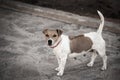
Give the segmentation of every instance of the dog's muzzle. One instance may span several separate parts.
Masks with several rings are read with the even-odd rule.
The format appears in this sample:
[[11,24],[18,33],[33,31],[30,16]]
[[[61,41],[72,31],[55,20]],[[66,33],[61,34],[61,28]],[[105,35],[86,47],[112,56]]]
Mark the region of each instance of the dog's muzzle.
[[52,40],[48,40],[48,45],[51,46],[52,44]]

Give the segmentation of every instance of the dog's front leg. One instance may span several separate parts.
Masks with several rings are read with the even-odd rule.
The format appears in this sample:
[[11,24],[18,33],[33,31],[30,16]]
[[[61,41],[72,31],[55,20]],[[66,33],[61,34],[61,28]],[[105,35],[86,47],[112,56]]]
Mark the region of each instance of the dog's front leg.
[[64,56],[60,58],[60,62],[59,69],[60,69],[58,73],[57,74],[58,76],[62,76],[63,75],[66,62],[67,58],[67,55],[64,55]]
[[59,57],[57,56],[56,55],[58,63],[58,67],[54,69],[57,71],[61,70],[60,69],[60,61],[61,61]]

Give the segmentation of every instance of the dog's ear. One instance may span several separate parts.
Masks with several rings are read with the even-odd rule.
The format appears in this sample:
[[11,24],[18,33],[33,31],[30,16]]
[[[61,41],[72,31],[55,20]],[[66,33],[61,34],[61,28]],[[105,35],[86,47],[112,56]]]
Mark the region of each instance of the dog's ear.
[[48,29],[44,29],[43,32],[44,35],[46,33]]
[[62,30],[58,29],[56,29],[56,30],[58,34],[59,37],[63,32]]

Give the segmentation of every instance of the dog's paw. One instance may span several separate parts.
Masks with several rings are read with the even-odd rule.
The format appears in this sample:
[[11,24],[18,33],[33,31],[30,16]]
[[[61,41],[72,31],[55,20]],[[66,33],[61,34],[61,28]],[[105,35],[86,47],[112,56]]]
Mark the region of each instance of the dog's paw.
[[57,76],[62,76],[63,74],[63,72],[59,72],[58,71]]
[[88,63],[87,65],[88,67],[92,67],[94,65],[92,63]]
[[60,71],[60,68],[58,67],[54,69],[57,71]]
[[106,70],[106,67],[104,65],[101,69],[102,71]]

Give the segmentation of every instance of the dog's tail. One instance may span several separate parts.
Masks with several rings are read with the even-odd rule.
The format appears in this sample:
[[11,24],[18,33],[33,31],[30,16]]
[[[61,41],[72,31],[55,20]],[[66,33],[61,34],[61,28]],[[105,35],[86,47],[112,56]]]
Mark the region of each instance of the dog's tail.
[[101,35],[104,25],[104,17],[102,13],[98,10],[97,11],[98,13],[102,22],[101,22],[97,31],[97,33]]

